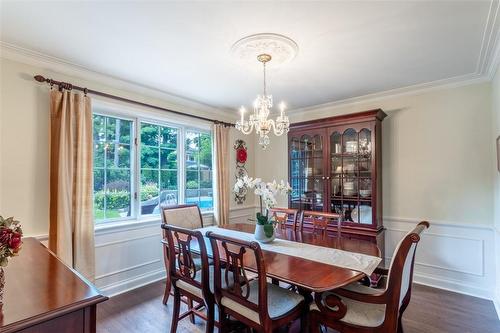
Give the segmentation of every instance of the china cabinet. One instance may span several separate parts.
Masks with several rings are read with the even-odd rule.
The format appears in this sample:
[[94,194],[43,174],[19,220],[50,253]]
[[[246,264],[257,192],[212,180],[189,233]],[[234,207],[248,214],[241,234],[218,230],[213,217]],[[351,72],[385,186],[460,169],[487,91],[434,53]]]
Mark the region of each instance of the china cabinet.
[[342,215],[341,226],[343,237],[364,239],[376,242],[383,250],[382,191],[381,137],[381,122],[387,116],[381,109],[368,111],[292,124],[288,135],[289,181],[293,190],[289,200],[289,208],[294,208],[301,211],[310,210],[339,213]]

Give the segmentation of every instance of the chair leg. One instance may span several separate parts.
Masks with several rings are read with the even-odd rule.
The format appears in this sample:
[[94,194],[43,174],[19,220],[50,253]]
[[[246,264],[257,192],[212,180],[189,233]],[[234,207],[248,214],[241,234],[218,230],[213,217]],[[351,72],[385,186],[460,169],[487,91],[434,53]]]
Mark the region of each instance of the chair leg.
[[315,316],[314,312],[311,312],[309,315],[308,326],[309,324],[309,333],[316,333],[320,332],[320,325],[316,315]]
[[215,313],[214,304],[208,304],[207,307],[207,317],[206,328],[205,332],[208,333],[213,333],[214,329]]
[[407,295],[407,296],[403,302],[403,304],[402,304],[398,314],[398,324],[397,333],[403,333],[402,317],[404,312],[408,306],[409,304],[409,295]]
[[223,306],[222,308],[219,304],[219,320],[220,326],[219,333],[229,333],[229,323],[227,319],[227,316],[224,311]]
[[397,333],[403,333],[402,318],[402,313],[400,313],[398,317],[398,324]]
[[[190,298],[187,299],[188,303],[189,310],[192,310],[194,308],[193,304],[193,300]],[[190,321],[193,324],[195,324],[195,316],[193,312],[189,315]]]
[[300,332],[307,332],[308,324],[309,326],[309,318],[308,311],[304,310],[301,315],[300,320]]
[[171,333],[173,333],[177,332],[177,329],[179,318],[181,298],[180,292],[175,288],[174,289],[174,305],[172,318],[171,329]]
[[162,302],[165,306],[167,303],[170,295],[171,287],[171,281],[170,276],[167,272],[166,284],[163,298]]

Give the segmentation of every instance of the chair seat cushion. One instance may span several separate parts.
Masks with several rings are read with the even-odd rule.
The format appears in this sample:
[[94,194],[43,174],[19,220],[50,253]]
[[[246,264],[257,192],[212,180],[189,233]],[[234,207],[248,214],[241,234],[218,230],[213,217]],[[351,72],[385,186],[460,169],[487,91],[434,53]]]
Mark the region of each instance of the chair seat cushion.
[[[269,317],[272,319],[276,319],[285,315],[296,308],[304,299],[303,296],[284,288],[278,286],[271,283],[267,283],[268,296],[267,297]],[[222,297],[221,304],[232,310],[257,323],[260,323],[259,313],[248,308],[227,297]],[[251,303],[258,304],[259,291],[258,280],[254,280],[249,283],[250,291],[248,299]]]
[[[344,317],[338,320],[346,323],[366,327],[378,327],[384,322],[386,305],[384,304],[374,304],[361,302],[344,297],[343,297],[332,292],[331,294],[337,295],[346,306],[347,311]],[[375,289],[360,285],[360,287],[353,284],[343,288],[366,294],[371,294],[379,292]],[[310,310],[320,311],[317,305],[313,302],[310,306]],[[359,290],[365,291],[363,293]]]

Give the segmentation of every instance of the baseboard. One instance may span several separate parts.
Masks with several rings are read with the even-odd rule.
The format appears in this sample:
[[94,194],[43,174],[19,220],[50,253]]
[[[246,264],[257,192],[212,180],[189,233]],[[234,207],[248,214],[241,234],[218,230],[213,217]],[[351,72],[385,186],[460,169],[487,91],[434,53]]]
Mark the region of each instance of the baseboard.
[[166,276],[165,269],[161,269],[154,271],[150,272],[125,280],[107,286],[103,286],[99,288],[101,292],[105,295],[109,297],[113,297],[118,295],[149,284],[156,282],[160,280],[165,279]]
[[491,293],[489,289],[475,287],[475,286],[468,285],[455,281],[444,279],[441,277],[435,277],[417,273],[414,274],[413,282],[416,284],[427,286],[452,292],[458,293],[483,299],[492,300]]

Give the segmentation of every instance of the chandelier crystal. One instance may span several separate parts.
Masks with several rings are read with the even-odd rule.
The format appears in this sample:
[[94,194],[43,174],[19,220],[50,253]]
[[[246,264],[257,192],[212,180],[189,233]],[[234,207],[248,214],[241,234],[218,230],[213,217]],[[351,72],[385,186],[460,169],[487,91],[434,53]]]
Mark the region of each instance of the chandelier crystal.
[[264,149],[266,149],[270,142],[269,133],[272,131],[277,137],[289,132],[290,123],[288,118],[285,114],[285,105],[282,101],[279,106],[280,114],[275,120],[271,119],[267,119],[273,106],[273,100],[272,95],[267,95],[266,80],[266,63],[272,59],[271,55],[267,54],[261,54],[257,56],[257,60],[263,64],[263,95],[258,95],[253,104],[253,114],[250,115],[248,120],[245,120],[244,115],[246,111],[243,105],[240,109],[241,117],[240,121],[236,121],[236,129],[245,134],[250,134],[255,129],[256,134],[259,135],[259,145]]

